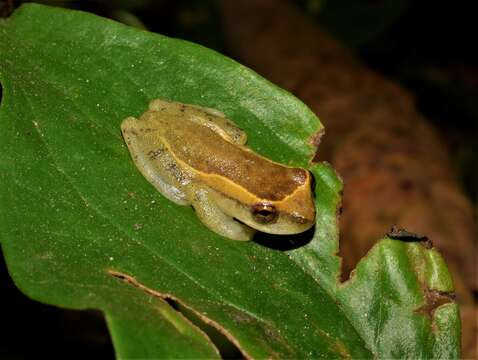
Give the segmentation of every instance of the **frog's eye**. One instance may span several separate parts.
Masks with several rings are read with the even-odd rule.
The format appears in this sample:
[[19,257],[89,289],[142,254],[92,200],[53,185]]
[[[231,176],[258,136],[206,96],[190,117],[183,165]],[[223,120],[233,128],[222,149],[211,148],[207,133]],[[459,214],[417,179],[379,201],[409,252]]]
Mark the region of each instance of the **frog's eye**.
[[276,209],[273,205],[261,203],[259,203],[254,205],[252,211],[254,219],[259,223],[266,224],[270,223],[276,220],[277,218],[277,213]]

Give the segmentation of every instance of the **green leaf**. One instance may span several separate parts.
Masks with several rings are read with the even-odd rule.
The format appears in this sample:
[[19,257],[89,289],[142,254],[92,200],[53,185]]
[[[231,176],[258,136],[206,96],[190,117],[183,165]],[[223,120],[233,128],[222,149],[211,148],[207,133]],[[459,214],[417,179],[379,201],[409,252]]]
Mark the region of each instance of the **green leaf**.
[[338,234],[336,215],[342,185],[333,170],[323,163],[310,168],[316,179],[317,223],[311,241],[299,247],[292,246],[298,237],[264,237],[256,242],[238,242],[225,239],[203,227],[190,207],[177,206],[161,196],[136,170],[120,135],[119,124],[124,117],[141,115],[151,99],[160,98],[217,108],[247,131],[250,147],[265,156],[284,163],[307,167],[314,152],[308,140],[322,128],[316,116],[299,101],[239,64],[212,51],[193,44],[138,30],[85,13],[31,4],[22,6],[10,19],[0,23],[0,79],[4,90],[0,114],[0,239],[10,273],[18,287],[31,298],[62,307],[78,309],[93,308],[104,311],[118,357],[219,357],[217,349],[203,332],[170,305],[171,300],[219,330],[249,358],[370,358],[375,357],[458,358],[459,330],[457,306],[450,298],[451,284],[445,264],[437,252],[418,243],[388,238],[378,243],[360,263],[354,276],[344,284],[339,282]]

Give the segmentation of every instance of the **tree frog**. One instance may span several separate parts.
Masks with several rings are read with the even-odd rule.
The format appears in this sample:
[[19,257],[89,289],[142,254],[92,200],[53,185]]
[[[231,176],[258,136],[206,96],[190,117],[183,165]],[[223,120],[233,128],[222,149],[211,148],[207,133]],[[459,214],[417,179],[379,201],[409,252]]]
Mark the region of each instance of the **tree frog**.
[[274,234],[294,234],[302,232],[313,226],[315,217],[311,174],[304,169],[285,166],[259,155],[246,146],[246,133],[237,126],[220,111],[209,108],[157,99],[150,102],[148,110],[138,119],[131,117],[124,119],[121,125],[122,134],[135,164],[143,175],[162,195],[179,205],[192,205],[199,219],[211,230],[225,237],[236,240],[250,240],[256,230]]

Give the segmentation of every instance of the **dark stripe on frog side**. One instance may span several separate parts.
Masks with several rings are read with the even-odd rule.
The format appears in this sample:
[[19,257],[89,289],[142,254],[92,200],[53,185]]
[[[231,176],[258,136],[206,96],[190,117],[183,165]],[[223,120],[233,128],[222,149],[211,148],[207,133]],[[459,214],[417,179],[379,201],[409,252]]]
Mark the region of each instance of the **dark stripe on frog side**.
[[307,182],[308,176],[306,170],[299,168],[290,168],[267,159],[255,153],[246,147],[230,143],[209,128],[186,122],[182,122],[179,126],[173,126],[162,134],[171,150],[173,156],[193,168],[206,174],[214,174],[227,178],[234,183],[239,185],[258,198],[274,201],[279,201],[291,194],[299,187]]

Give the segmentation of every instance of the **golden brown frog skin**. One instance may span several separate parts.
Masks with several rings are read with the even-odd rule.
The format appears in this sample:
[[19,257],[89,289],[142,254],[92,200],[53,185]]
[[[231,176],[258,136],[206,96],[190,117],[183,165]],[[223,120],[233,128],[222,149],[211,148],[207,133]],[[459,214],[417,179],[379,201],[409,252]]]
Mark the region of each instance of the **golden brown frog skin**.
[[180,205],[192,205],[201,221],[211,230],[223,236],[237,240],[250,240],[255,230],[276,234],[293,234],[302,232],[310,228],[315,223],[315,210],[311,185],[312,179],[310,173],[304,169],[288,167],[272,161],[257,154],[244,145],[247,140],[246,134],[220,112],[214,109],[156,99],[151,102],[148,110],[138,119],[129,116],[121,124],[122,133],[135,164],[148,181],[152,184],[167,198]]

